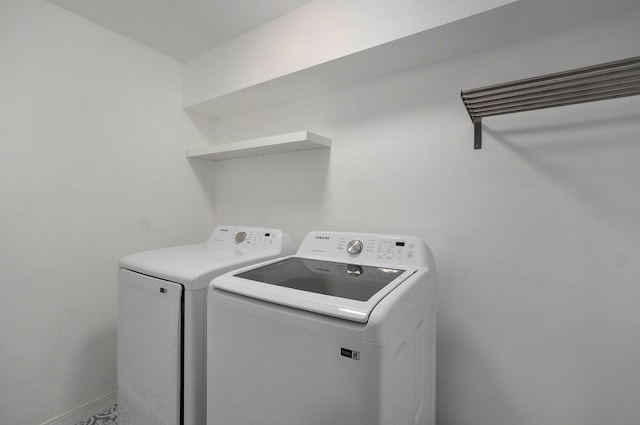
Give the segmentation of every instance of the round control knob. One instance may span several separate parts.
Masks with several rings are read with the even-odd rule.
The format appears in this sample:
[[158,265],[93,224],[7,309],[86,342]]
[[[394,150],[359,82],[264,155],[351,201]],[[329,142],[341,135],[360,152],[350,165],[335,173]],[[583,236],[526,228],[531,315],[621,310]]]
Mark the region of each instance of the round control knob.
[[235,236],[235,241],[239,243],[243,242],[244,241],[246,237],[246,233],[241,231],[242,232],[238,232]]
[[348,242],[347,247],[346,249],[348,253],[353,255],[358,254],[362,251],[363,247],[363,243],[359,240],[350,240],[352,241]]

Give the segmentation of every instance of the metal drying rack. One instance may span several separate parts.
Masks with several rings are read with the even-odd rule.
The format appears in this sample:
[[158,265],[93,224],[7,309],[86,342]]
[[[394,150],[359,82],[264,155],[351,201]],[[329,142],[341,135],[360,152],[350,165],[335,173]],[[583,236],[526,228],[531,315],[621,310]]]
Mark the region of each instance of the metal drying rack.
[[474,126],[474,149],[482,149],[482,118],[486,117],[575,104],[631,96],[640,94],[640,56],[628,59],[587,67],[479,88],[461,91],[461,96]]

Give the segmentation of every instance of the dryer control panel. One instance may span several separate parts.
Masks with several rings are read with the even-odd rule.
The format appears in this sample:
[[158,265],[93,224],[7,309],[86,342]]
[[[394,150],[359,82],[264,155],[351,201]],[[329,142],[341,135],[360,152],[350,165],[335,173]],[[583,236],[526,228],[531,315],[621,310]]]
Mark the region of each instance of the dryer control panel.
[[425,266],[431,264],[431,254],[428,248],[421,238],[413,236],[371,234],[361,233],[323,232],[316,231],[308,234],[299,248],[297,255],[303,257],[314,258],[359,264],[369,264],[373,265],[382,264],[412,266]]
[[252,251],[270,249],[277,249],[286,252],[292,250],[285,247],[291,247],[292,243],[288,236],[278,229],[240,226],[218,226],[211,235],[207,241],[207,245],[213,249],[217,249],[245,251]]

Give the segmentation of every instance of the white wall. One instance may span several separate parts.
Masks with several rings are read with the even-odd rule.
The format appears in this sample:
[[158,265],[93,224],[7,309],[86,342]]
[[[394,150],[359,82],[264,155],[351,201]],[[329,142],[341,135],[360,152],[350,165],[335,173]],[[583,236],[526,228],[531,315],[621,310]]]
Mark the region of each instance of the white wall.
[[636,12],[426,67],[343,88],[297,102],[220,119],[215,131],[219,141],[241,140],[304,129],[333,137],[332,151],[310,151],[214,162],[215,219],[285,228],[299,243],[306,232],[317,229],[402,233],[422,236],[433,249],[440,273],[437,418],[439,425],[607,425],[637,423],[640,416],[640,327],[640,260],[640,97],[486,119],[483,150],[473,151],[473,128],[459,97],[459,90],[640,55],[640,13]]
[[200,137],[180,108],[182,64],[39,0],[3,0],[0,4],[0,287],[0,424],[36,425],[116,390],[116,284],[117,260],[124,255],[146,249],[204,241],[212,227],[211,190],[207,186],[210,167],[188,164],[184,150]]

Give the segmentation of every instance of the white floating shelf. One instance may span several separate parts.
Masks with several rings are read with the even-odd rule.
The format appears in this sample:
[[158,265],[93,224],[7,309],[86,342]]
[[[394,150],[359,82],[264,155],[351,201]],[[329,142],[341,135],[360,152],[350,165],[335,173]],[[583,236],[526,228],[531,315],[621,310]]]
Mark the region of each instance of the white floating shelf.
[[292,133],[222,144],[214,146],[191,149],[187,151],[187,158],[196,158],[212,160],[214,161],[235,158],[281,153],[294,151],[326,148],[330,148],[331,144],[331,139],[306,131],[302,131]]
[[[587,22],[637,10],[637,0],[588,0],[576,1],[505,0],[479,3],[502,3],[503,5],[453,21],[426,28],[421,32],[385,42],[381,44],[288,73],[283,73],[261,81],[252,81],[228,92],[224,87],[207,94],[206,90],[194,90],[198,95],[191,96],[183,106],[188,110],[200,112],[215,117],[222,117],[284,103],[323,93],[346,85],[377,78],[409,69],[491,49],[567,28]],[[201,87],[203,75],[199,71],[195,74],[191,83],[188,76],[186,83]],[[273,58],[265,59],[267,66]]]

